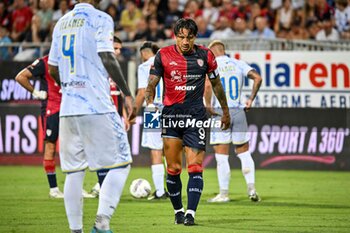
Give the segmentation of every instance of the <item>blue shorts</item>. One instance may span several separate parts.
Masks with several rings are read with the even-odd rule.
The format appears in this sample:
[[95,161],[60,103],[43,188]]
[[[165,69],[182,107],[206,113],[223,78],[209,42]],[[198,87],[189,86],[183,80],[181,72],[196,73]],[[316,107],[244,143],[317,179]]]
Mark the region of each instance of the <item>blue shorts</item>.
[[58,140],[59,132],[59,112],[56,113],[49,116],[44,116],[43,119],[43,126],[44,140],[47,141],[54,143]]
[[183,146],[194,148],[205,151],[206,145],[206,129],[202,123],[208,119],[207,115],[206,110],[203,104],[202,104],[193,105],[177,104],[169,106],[165,106],[162,111],[162,137],[173,138],[178,138],[183,140]]

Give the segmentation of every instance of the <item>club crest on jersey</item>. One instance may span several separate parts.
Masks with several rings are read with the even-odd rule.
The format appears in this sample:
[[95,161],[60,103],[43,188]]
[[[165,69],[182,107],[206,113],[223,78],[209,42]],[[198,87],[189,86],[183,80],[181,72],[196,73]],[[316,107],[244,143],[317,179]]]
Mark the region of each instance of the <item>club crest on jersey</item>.
[[204,65],[204,61],[201,59],[197,59],[197,64],[201,67]]
[[174,81],[177,82],[181,82],[182,80],[181,72],[180,72],[177,70],[173,70],[173,72],[172,70],[170,74],[171,76],[171,81],[174,82]]
[[51,129],[47,129],[46,131],[46,135],[49,136],[51,136],[52,132],[52,130]]

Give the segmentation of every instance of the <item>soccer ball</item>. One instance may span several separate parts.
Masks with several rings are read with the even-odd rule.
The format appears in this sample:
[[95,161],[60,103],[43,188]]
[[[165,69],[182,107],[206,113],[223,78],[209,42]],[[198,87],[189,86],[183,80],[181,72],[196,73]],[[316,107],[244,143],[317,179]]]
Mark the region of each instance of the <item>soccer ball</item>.
[[141,178],[133,180],[130,186],[129,190],[131,195],[135,198],[143,198],[148,196],[151,192],[151,187],[150,183],[147,180]]

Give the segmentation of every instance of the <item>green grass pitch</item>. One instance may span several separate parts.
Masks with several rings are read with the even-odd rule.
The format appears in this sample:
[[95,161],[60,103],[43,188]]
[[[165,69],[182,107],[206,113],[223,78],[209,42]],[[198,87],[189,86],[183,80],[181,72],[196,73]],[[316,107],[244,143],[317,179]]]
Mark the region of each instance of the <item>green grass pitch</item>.
[[[150,168],[132,168],[120,203],[111,223],[113,232],[134,233],[166,233],[175,232],[188,233],[267,232],[350,232],[350,172],[290,171],[278,171],[258,170],[256,175],[257,179],[257,189],[263,199],[261,203],[253,203],[246,197],[246,189],[244,180],[239,170],[233,170],[230,188],[232,202],[224,204],[217,204],[207,203],[206,200],[214,195],[218,190],[216,172],[213,168],[205,170],[204,175],[205,185],[198,211],[196,217],[197,226],[189,227],[173,224],[173,211],[169,200],[156,201],[138,200],[131,197],[128,190],[131,180],[142,177],[152,182]],[[0,232],[33,232],[37,233],[46,232],[69,232],[67,220],[65,214],[63,200],[49,199],[47,181],[42,167],[2,167],[0,169]],[[97,199],[84,199],[84,232],[88,232],[92,226],[97,208]],[[90,190],[97,180],[95,173],[87,172],[84,186],[86,190]],[[64,175],[58,170],[58,184],[63,190]],[[187,183],[187,175],[184,170],[182,177],[184,196]]]

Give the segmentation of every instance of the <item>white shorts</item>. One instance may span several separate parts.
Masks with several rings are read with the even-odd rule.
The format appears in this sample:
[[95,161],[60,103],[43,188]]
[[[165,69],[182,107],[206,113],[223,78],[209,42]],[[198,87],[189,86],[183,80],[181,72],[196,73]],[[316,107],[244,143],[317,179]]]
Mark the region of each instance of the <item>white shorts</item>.
[[[247,122],[245,113],[243,109],[231,109],[230,112],[231,122],[230,126],[227,130],[215,129],[211,129],[210,136],[210,143],[211,145],[220,144],[227,144],[232,142],[235,145],[241,145],[249,141],[250,137],[248,130]],[[221,116],[214,116],[215,120],[221,120]]]
[[142,141],[141,146],[153,150],[162,150],[163,148],[163,142],[160,129],[156,130],[143,130],[142,135]]
[[132,161],[127,135],[119,116],[115,111],[111,113],[62,117],[60,119],[60,134],[59,138],[60,142],[60,156],[61,168],[63,172],[71,172],[83,170],[88,167],[93,171],[101,169],[110,169],[125,166],[131,163]]

